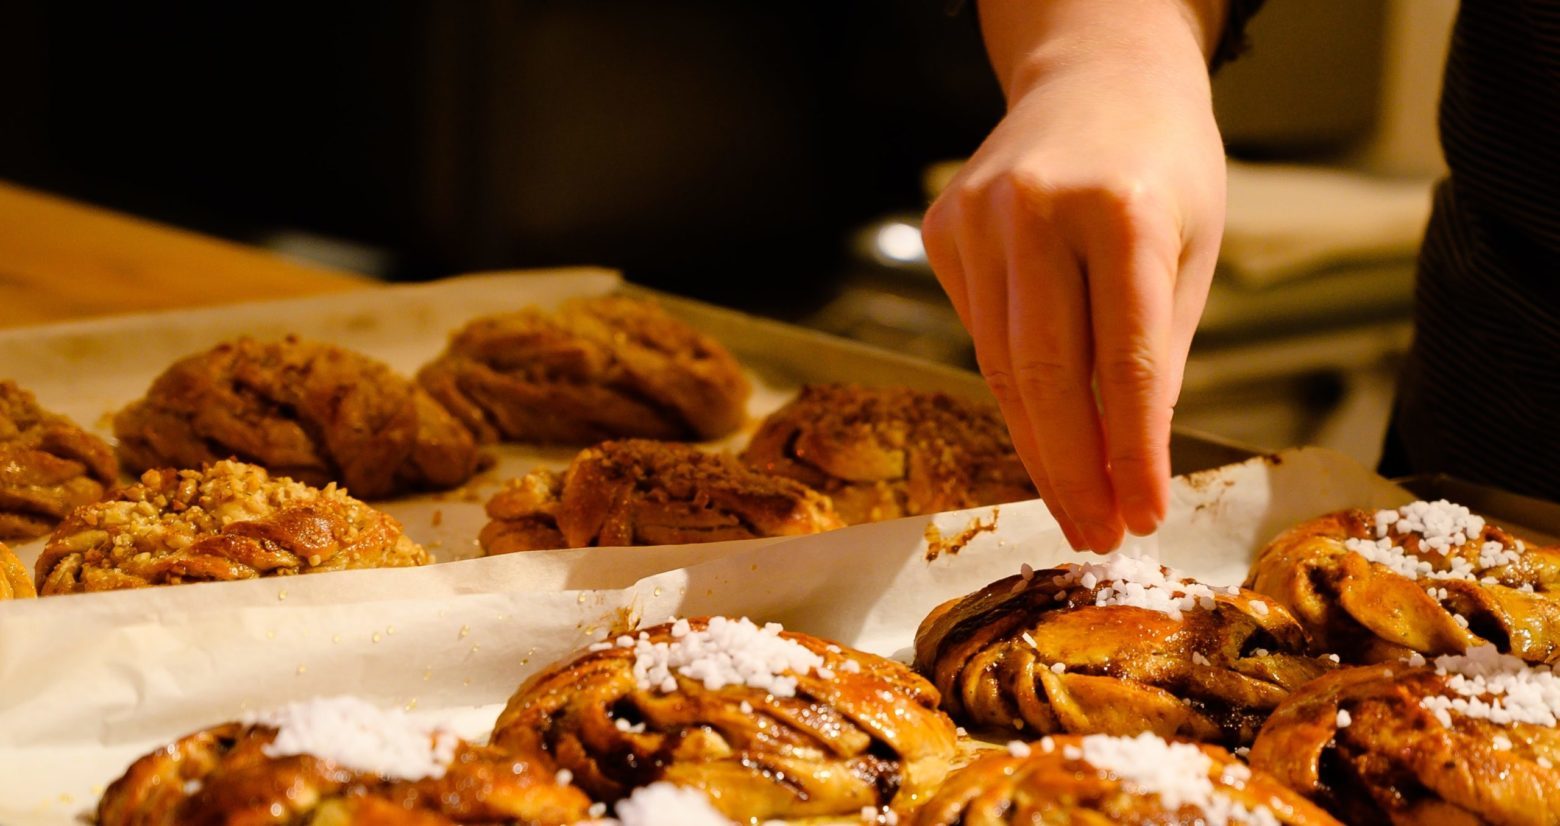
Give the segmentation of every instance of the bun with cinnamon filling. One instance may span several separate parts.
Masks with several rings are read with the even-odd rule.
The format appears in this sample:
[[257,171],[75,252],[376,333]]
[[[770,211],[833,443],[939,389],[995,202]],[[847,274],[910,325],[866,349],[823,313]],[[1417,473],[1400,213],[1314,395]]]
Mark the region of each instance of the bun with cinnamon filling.
[[843,526],[827,498],[793,480],[761,474],[746,467],[727,454],[709,454],[690,445],[646,440],[609,441],[580,452],[562,477],[543,469],[508,483],[486,506],[491,520],[481,533],[481,544],[488,554],[558,548],[699,543],[815,533]]
[[99,500],[117,478],[118,467],[109,445],[65,417],[43,409],[32,394],[7,379],[0,382],[0,539],[28,539],[47,534],[75,507]]
[[319,490],[294,480],[271,477],[262,467],[224,460],[201,470],[155,470],[144,473],[140,482],[117,489],[109,500],[77,509],[50,538],[36,566],[39,591],[47,595],[365,568],[423,565],[430,561],[426,551],[403,534],[399,522],[331,485]]
[[740,820],[855,815],[865,807],[912,808],[942,780],[955,754],[955,726],[937,708],[937,691],[907,668],[887,659],[837,646],[807,635],[718,617],[665,624],[597,645],[529,679],[512,698],[496,724],[493,741],[498,747],[546,753],[595,799],[613,803],[638,787],[662,780],[704,791],[727,816]]
[[1204,586],[1148,560],[1113,553],[1098,562],[1072,564],[1002,579],[973,594],[942,605],[923,621],[915,638],[916,668],[931,678],[951,716],[970,728],[1005,729],[1009,735],[1023,737],[1052,733],[1133,735],[1144,731],[1236,746],[1250,743],[1265,718],[1291,691],[1327,670],[1332,662],[1307,656],[1307,639],[1299,624],[1280,607],[1245,589]]
[[1246,585],[1283,605],[1305,626],[1318,646],[1342,655],[1347,663],[1395,661],[1416,652],[1426,656],[1464,652],[1477,645],[1491,644],[1530,663],[1560,663],[1560,549],[1530,545],[1462,507],[1443,501],[1414,503],[1397,510],[1336,512],[1302,523],[1278,536],[1260,553]]

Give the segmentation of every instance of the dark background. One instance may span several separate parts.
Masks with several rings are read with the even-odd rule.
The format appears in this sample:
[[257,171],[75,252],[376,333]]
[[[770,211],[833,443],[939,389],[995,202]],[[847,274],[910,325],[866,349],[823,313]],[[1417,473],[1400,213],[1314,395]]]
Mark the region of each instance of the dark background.
[[280,230],[296,230],[376,248],[384,278],[418,279],[482,269],[590,263],[619,267],[641,283],[724,303],[777,309],[822,303],[848,260],[850,231],[881,215],[924,208],[921,173],[929,162],[968,154],[1000,116],[1002,104],[970,13],[949,17],[941,0],[751,3],[680,0],[463,0],[459,2],[331,3],[76,4],[34,1],[0,5],[0,178],[242,241],[258,242]]

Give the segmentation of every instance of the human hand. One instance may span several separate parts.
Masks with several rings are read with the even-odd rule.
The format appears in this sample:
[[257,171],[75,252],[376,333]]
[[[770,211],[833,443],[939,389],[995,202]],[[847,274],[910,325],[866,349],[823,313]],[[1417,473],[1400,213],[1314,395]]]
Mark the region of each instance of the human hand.
[[1140,535],[1155,531],[1168,509],[1170,424],[1193,334],[1209,289],[1223,226],[1225,166],[1200,52],[1189,70],[1186,54],[1143,57],[1139,51],[1132,60],[1067,60],[1008,88],[1009,113],[929,209],[922,228],[928,259],[975,343],[977,360],[1001,407],[1019,454],[1072,546],[1104,552],[1120,545],[1124,528]]

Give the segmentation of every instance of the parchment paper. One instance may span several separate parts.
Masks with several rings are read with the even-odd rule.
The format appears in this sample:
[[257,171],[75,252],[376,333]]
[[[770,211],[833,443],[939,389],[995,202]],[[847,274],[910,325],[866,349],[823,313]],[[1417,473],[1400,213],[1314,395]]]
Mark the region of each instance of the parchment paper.
[[[812,537],[642,549],[590,549],[469,559],[414,569],[363,571],[0,603],[0,824],[62,824],[91,809],[103,788],[137,756],[184,733],[288,700],[346,693],[455,720],[461,729],[479,737],[523,678],[614,628],[680,616],[720,613],[776,622],[878,653],[905,658],[917,624],[934,606],[1015,571],[1025,561],[1039,568],[1074,556],[1038,501],[859,526]],[[295,331],[357,347],[408,371],[438,351],[447,332],[474,314],[618,286],[611,274],[585,272],[539,278],[498,277],[168,316],[144,316],[0,334],[0,371],[35,389],[45,403],[90,424],[142,392],[152,376],[173,358],[241,332],[275,335]],[[1308,448],[1178,479],[1159,547],[1165,562],[1214,583],[1240,582],[1254,550],[1288,524],[1337,508],[1394,506],[1412,498],[1341,455]],[[803,379],[897,382],[967,393],[982,392],[970,377],[729,313],[671,302],[673,309],[729,343],[756,371],[756,416],[786,398]],[[496,472],[464,493],[391,503],[385,507],[445,559],[469,553],[487,491],[507,474],[573,455],[511,450]],[[928,561],[928,537],[950,537],[992,519],[996,527]]]

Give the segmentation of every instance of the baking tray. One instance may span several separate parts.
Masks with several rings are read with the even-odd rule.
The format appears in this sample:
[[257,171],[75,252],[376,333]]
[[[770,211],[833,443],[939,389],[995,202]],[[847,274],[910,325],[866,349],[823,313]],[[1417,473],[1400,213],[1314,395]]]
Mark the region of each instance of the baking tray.
[[[625,624],[707,613],[753,616],[885,655],[904,657],[920,618],[940,602],[969,592],[1028,563],[1038,568],[1075,557],[1041,502],[1034,501],[863,525],[809,537],[634,549],[583,549],[468,559],[485,496],[508,475],[542,463],[560,467],[574,452],[505,447],[496,470],[460,492],[387,502],[412,535],[452,562],[413,569],[374,570],[59,597],[0,604],[0,824],[72,823],[135,756],[184,733],[259,708],[312,696],[348,693],[444,719],[476,735],[528,674]],[[449,331],[473,316],[508,307],[613,291],[648,294],[599,269],[527,275],[499,274],[317,298],[121,318],[0,332],[0,371],[37,390],[43,402],[101,431],[107,413],[136,397],[171,359],[241,333],[268,336],[296,332],[363,350],[407,373],[440,350]],[[1211,582],[1239,582],[1254,551],[1282,527],[1345,506],[1389,507],[1413,497],[1338,453],[1293,450],[1182,476],[1173,483],[1170,516],[1156,543],[1164,561]],[[757,389],[749,414],[760,417],[806,381],[895,383],[979,397],[986,387],[971,374],[697,303],[656,295],[671,311],[725,342],[750,369]],[[1241,455],[1238,448],[1188,436],[1177,441],[1182,461],[1196,464]],[[947,541],[975,526],[989,526],[964,542]]]

